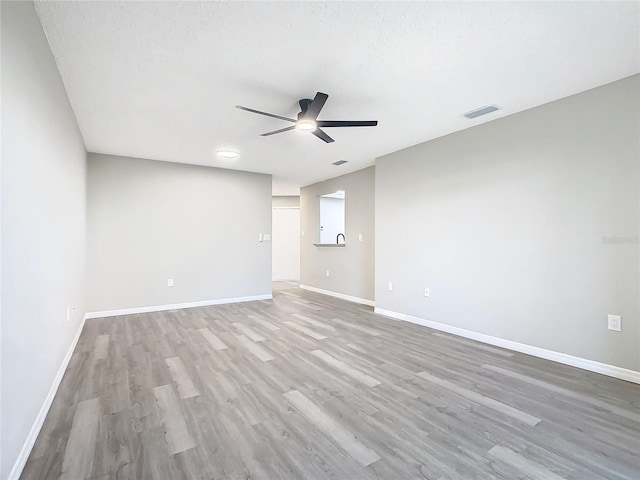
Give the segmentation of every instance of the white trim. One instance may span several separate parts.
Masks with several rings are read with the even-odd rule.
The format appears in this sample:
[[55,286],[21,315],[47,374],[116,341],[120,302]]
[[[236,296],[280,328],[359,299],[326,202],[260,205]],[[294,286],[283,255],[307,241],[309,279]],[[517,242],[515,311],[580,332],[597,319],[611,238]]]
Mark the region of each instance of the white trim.
[[300,207],[298,206],[273,206],[272,209],[298,209],[299,211]]
[[375,307],[374,312],[391,318],[409,322],[496,346],[564,364],[628,381],[640,384],[640,372],[590,360],[542,348],[516,342],[456,327],[410,315]]
[[370,306],[375,306],[375,302],[371,300],[361,298],[340,293],[326,290],[301,284],[300,283],[299,288],[310,291],[338,298],[352,302]]
[[34,422],[9,475],[7,480],[18,480],[21,475],[33,447],[39,434],[51,406],[68,365],[76,347],[85,323],[85,319],[83,318],[68,350],[54,378],[53,383]]
[[273,298],[272,294],[259,295],[227,298],[172,304],[130,308],[104,311],[87,312],[85,318],[89,319],[125,315],[140,313],[145,313],[181,309],[206,306],[232,303],[236,303],[263,300],[269,300]]

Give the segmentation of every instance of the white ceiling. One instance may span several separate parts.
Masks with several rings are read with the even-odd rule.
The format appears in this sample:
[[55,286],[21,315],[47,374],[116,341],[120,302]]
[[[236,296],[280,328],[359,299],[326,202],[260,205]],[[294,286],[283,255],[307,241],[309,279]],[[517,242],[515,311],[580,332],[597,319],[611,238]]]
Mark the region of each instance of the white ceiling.
[[[89,151],[268,173],[274,176],[274,194],[297,194],[298,187],[370,166],[378,156],[629,76],[640,71],[640,3],[630,2],[241,2],[37,2],[37,8]],[[236,104],[295,118],[300,98],[312,98],[318,90],[330,95],[319,118],[331,120],[379,120],[377,128],[326,128],[336,142],[328,145],[307,132],[294,131],[263,138],[259,134],[290,125],[285,122],[234,109]],[[497,104],[503,110],[469,121],[461,114],[487,104]],[[239,160],[216,159],[215,150],[232,147],[241,153]],[[350,163],[338,167],[330,164],[342,158]]]

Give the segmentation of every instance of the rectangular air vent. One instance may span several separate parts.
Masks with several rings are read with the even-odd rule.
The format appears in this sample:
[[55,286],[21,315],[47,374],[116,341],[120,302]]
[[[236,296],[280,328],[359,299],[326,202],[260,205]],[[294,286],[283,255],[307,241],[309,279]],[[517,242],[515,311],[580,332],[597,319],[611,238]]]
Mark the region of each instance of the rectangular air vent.
[[347,163],[347,161],[343,160],[339,160],[337,161],[332,163],[332,164],[337,166]]
[[477,118],[478,117],[498,110],[498,107],[491,105],[489,106],[485,106],[471,111],[464,114],[465,117],[469,119]]

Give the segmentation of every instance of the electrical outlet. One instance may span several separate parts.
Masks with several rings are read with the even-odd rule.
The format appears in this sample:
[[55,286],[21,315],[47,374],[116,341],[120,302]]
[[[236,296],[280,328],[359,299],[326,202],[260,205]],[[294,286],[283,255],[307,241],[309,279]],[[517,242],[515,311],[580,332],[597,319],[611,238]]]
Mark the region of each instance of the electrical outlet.
[[305,235],[305,231],[301,231],[301,236],[304,237]]
[[430,297],[430,289],[428,288],[424,288],[424,297]]
[[326,277],[330,277],[330,271],[328,270],[326,270]]
[[271,239],[271,234],[266,233],[264,234],[263,235],[263,239],[265,242],[269,242]]
[[359,235],[358,233],[358,241],[361,242],[363,241],[363,236],[361,232]]
[[393,286],[392,282],[388,282],[388,291],[393,291]]
[[621,331],[621,317],[617,315],[613,315],[609,314],[608,317],[608,329],[610,330],[617,331]]
[[174,285],[174,279],[170,278],[167,281],[167,286],[169,287],[173,287]]

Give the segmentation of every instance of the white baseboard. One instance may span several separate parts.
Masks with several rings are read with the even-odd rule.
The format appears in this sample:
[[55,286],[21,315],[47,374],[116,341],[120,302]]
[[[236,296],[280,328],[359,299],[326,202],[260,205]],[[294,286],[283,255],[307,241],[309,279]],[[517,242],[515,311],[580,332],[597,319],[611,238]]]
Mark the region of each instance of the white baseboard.
[[492,336],[471,331],[410,315],[379,308],[375,308],[374,312],[394,319],[405,321],[492,345],[571,366],[640,384],[640,372],[594,361],[557,352]]
[[369,306],[376,306],[374,301],[361,298],[340,293],[326,290],[306,285],[300,284],[299,288],[310,291],[338,298],[352,302]]
[[104,311],[87,312],[85,318],[90,319],[124,315],[172,310],[198,307],[215,305],[233,303],[245,302],[263,300],[269,300],[273,298],[272,294],[264,294],[260,295],[228,298],[200,301],[183,303],[130,308]]
[[42,427],[56,394],[79,339],[85,323],[85,319],[83,318],[68,350],[57,372],[51,387],[35,420],[9,475],[7,480],[18,480],[22,472]]

